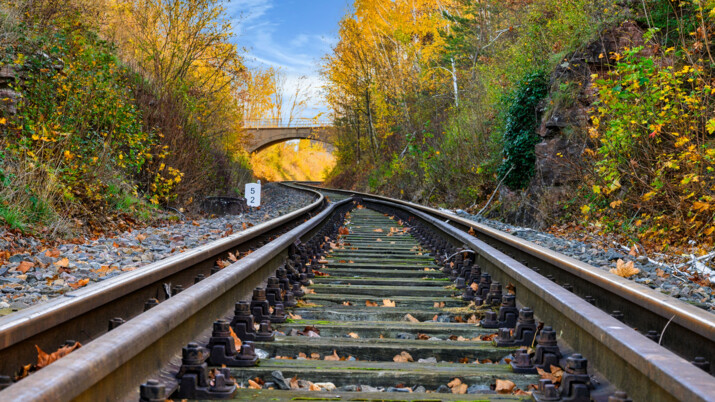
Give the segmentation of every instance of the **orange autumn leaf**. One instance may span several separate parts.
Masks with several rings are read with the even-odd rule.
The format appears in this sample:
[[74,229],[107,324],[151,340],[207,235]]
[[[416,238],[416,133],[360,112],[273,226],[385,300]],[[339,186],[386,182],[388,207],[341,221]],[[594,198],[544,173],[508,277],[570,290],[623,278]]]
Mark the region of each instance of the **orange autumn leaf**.
[[58,258],[60,255],[60,250],[56,248],[50,250],[49,249],[45,251],[45,256],[53,258]]
[[68,286],[72,287],[74,289],[78,289],[78,288],[86,286],[89,282],[89,278],[83,278],[85,279],[80,279],[79,281],[72,283],[68,283]]
[[248,382],[249,385],[248,386],[249,389],[262,389],[262,386],[257,383],[254,381],[249,379]]
[[378,305],[378,303],[368,300],[366,300],[365,303],[366,306],[369,307],[377,307]]
[[394,356],[393,359],[394,362],[401,363],[413,362],[414,361],[412,357],[408,352],[404,351],[403,351],[399,354]]
[[62,259],[54,263],[55,266],[63,268],[67,268],[69,265],[69,259],[67,258],[62,258]]
[[326,356],[325,355],[324,360],[329,361],[339,361],[340,359],[335,349],[334,352],[332,355]]
[[502,380],[498,379],[496,380],[496,384],[495,391],[499,394],[510,394],[515,387],[515,383],[511,381],[507,380]]
[[618,259],[617,263],[617,267],[614,269],[610,269],[609,272],[625,278],[638,274],[640,271],[639,269],[634,267],[634,262],[632,261],[625,262],[621,259]]
[[338,231],[339,234],[342,235],[349,235],[350,233],[349,229],[345,227],[340,227]]
[[383,299],[383,307],[396,307],[396,306],[395,302],[390,300],[391,299]]
[[229,325],[229,329],[231,336],[234,340],[235,347],[236,351],[240,353],[242,343],[241,339],[237,336],[233,329]]
[[26,261],[22,261],[16,269],[23,274],[24,274],[29,270],[34,267],[34,264],[32,262]]
[[36,367],[39,369],[45,367],[59,359],[65,356],[76,349],[80,348],[82,346],[78,341],[73,345],[65,345],[61,347],[56,351],[50,354],[43,351],[41,349],[38,345],[35,345],[38,354]]

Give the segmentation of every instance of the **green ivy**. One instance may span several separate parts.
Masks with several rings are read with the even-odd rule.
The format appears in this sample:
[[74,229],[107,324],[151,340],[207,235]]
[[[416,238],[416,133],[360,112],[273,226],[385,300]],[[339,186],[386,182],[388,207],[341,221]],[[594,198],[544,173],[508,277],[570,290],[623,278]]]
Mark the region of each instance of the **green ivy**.
[[507,112],[505,121],[504,138],[503,162],[498,171],[499,176],[509,188],[518,189],[526,187],[534,173],[535,158],[534,145],[540,141],[536,131],[540,117],[538,106],[539,102],[547,95],[548,91],[546,75],[543,71],[537,71],[528,74],[518,82],[515,90],[506,99]]

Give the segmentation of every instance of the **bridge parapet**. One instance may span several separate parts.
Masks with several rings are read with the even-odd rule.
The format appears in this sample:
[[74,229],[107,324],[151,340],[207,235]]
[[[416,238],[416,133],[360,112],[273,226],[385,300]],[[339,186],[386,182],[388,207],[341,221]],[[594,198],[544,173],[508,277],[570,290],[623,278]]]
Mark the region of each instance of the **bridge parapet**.
[[244,121],[243,127],[246,129],[269,128],[293,128],[332,127],[332,121],[325,119],[319,119],[299,118],[288,121],[289,120],[279,119],[268,119],[248,120]]

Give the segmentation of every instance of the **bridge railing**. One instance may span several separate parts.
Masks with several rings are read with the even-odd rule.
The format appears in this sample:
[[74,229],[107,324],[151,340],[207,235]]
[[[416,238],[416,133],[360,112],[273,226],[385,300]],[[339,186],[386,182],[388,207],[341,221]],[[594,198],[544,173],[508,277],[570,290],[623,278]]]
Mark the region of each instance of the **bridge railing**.
[[248,129],[261,128],[304,128],[327,127],[332,126],[332,121],[325,119],[296,118],[290,121],[286,119],[270,119],[248,120],[244,120],[243,127]]

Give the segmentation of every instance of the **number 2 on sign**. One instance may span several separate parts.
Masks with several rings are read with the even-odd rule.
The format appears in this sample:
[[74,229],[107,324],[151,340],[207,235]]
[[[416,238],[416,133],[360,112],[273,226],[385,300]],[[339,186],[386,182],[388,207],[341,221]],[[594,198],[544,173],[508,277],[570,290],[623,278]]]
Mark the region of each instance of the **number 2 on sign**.
[[261,190],[261,186],[260,182],[256,183],[247,183],[245,186],[245,197],[247,201],[247,205],[253,207],[260,206]]

